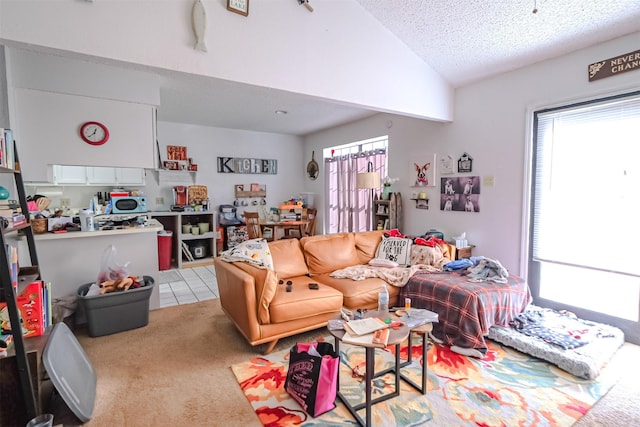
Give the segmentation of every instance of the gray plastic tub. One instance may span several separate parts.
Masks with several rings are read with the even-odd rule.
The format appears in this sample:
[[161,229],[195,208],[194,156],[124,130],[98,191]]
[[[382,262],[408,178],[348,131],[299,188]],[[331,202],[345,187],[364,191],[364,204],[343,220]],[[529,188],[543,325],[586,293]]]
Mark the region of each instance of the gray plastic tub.
[[87,296],[91,283],[82,285],[77,292],[80,308],[84,313],[87,321],[89,336],[96,337],[115,333],[146,326],[149,319],[149,303],[155,280],[149,276],[144,276],[144,285],[138,288],[125,291],[108,293],[109,294]]
[[[92,416],[95,403],[97,378],[93,367],[88,357],[74,335],[64,322],[54,324],[51,334],[45,347],[42,359],[48,375],[57,391],[68,407],[82,423],[88,422]],[[78,425],[70,420],[64,425]],[[63,424],[56,420],[54,425]]]

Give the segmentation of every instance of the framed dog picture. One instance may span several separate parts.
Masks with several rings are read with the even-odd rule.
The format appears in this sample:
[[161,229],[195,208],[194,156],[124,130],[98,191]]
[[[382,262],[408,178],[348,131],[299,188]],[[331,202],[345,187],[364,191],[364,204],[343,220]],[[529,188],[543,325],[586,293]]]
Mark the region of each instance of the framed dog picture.
[[435,175],[436,167],[436,154],[431,155],[413,157],[419,160],[411,164],[410,169],[412,171],[413,175],[410,181],[412,183],[412,187],[436,187],[436,181]]
[[458,173],[472,172],[472,165],[473,159],[469,154],[465,152],[459,159],[458,162]]

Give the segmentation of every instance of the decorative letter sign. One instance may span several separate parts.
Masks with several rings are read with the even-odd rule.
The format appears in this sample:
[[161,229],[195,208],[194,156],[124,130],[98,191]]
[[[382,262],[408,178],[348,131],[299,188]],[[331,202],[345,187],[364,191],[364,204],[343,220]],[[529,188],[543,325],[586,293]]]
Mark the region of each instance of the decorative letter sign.
[[228,173],[251,174],[277,174],[277,160],[271,159],[257,159],[245,158],[223,157],[217,157],[218,169],[218,173]]

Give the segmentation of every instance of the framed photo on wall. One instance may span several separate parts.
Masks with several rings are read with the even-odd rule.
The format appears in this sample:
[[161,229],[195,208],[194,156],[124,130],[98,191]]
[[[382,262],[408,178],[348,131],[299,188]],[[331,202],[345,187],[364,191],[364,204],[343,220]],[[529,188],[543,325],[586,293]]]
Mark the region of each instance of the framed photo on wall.
[[418,161],[411,164],[410,169],[412,171],[413,175],[410,181],[412,183],[412,187],[436,187],[436,181],[435,175],[436,167],[436,154],[430,154],[432,155],[420,156],[415,157]]
[[472,172],[472,165],[473,159],[469,154],[465,152],[459,159],[458,162],[458,173]]
[[454,163],[454,160],[452,156],[447,154],[447,155],[442,156],[440,159],[440,170],[441,174],[452,174],[454,171],[453,167]]

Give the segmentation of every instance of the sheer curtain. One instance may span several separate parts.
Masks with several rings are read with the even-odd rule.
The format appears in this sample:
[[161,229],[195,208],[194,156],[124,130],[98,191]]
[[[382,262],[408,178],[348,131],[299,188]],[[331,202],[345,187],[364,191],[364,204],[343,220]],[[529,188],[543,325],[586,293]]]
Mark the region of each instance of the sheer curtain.
[[380,189],[374,190],[358,190],[356,180],[357,174],[367,172],[370,162],[374,171],[378,171],[381,177],[386,176],[386,149],[377,149],[366,151],[325,158],[325,187],[327,191],[327,200],[325,216],[328,220],[327,233],[362,231],[371,230],[372,218],[372,195],[380,195]]

